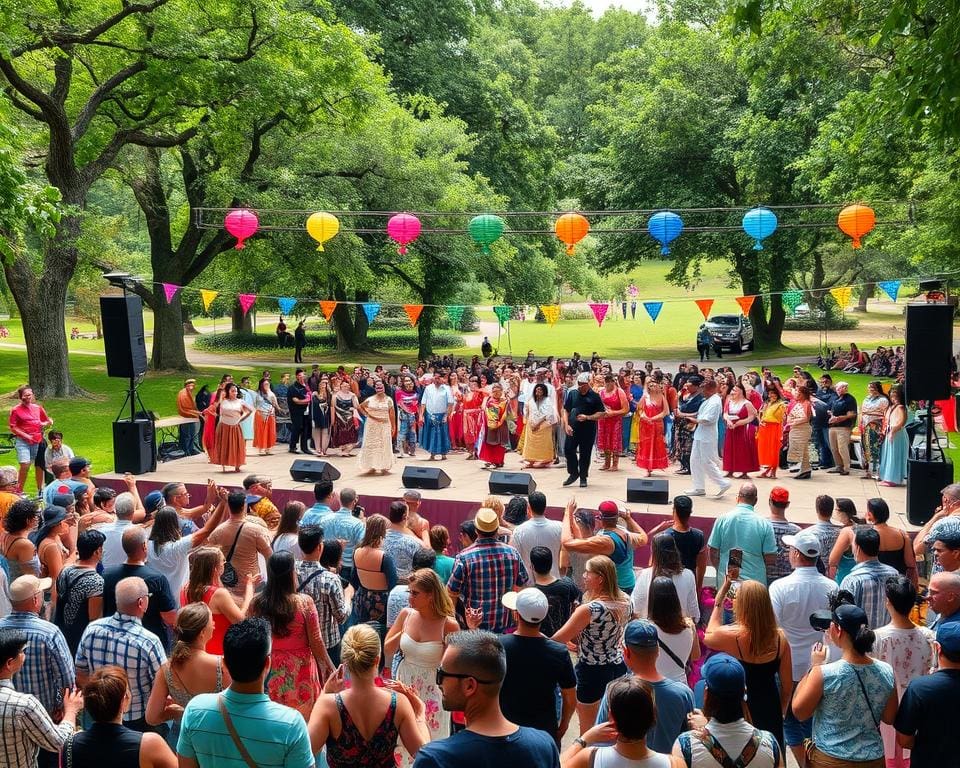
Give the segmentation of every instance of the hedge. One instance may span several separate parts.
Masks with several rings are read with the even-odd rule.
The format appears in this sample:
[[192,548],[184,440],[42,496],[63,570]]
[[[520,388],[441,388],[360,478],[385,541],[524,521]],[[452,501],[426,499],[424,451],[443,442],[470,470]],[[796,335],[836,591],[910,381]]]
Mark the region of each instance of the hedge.
[[[202,334],[195,338],[194,348],[202,351],[236,354],[250,352],[274,351],[279,349],[275,335],[230,332],[219,334]],[[405,330],[371,330],[368,334],[368,341],[371,347],[382,350],[397,350],[418,349],[418,337],[415,329],[409,328]],[[307,335],[307,349],[315,349],[331,351],[336,349],[336,337],[333,333]],[[465,346],[464,338],[456,334],[442,333],[433,333],[432,338],[433,346],[438,349],[461,348]]]
[[784,324],[784,330],[806,331],[829,330],[848,330],[858,328],[859,320],[854,316],[848,314],[838,315],[828,313],[826,321],[812,313],[801,317],[786,317]]

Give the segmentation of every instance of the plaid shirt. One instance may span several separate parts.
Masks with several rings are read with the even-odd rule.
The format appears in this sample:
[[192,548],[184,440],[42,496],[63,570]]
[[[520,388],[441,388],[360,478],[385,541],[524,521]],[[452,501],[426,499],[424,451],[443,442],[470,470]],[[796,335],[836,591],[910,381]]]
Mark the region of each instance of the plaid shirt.
[[143,627],[139,618],[117,612],[112,616],[91,622],[84,631],[77,651],[76,668],[88,675],[105,666],[116,665],[126,670],[131,691],[131,707],[123,716],[125,723],[144,718],[146,706],[157,672],[166,658],[162,644],[157,636]]
[[866,612],[870,628],[877,628],[886,625],[891,619],[886,607],[886,582],[888,578],[900,576],[897,570],[876,560],[872,559],[856,564],[840,584],[840,589],[849,591],[854,595],[855,603]]
[[515,586],[524,586],[529,581],[519,553],[514,547],[501,543],[492,537],[479,537],[474,545],[456,555],[451,575],[447,585],[451,592],[459,593],[465,607],[482,609],[483,616],[480,628],[489,630],[495,633],[503,633],[513,625],[510,611],[500,603],[502,595],[513,590]]
[[23,611],[15,611],[0,621],[0,629],[12,629],[24,633],[28,640],[23,668],[13,676],[13,685],[20,692],[31,694],[37,698],[49,714],[61,708],[63,689],[75,687],[75,675],[71,654],[61,630],[55,625],[40,618],[37,614]]
[[29,694],[16,691],[11,680],[3,678],[0,682],[0,759],[0,764],[7,768],[36,768],[39,748],[57,754],[75,728],[72,723],[66,721],[56,726],[37,698]]
[[[297,590],[312,598],[317,608],[321,634],[325,647],[329,649],[337,645],[341,640],[340,626],[345,620],[348,613],[339,576],[323,568],[318,561],[301,561],[296,562],[298,585],[306,583],[303,588]],[[320,571],[318,576],[311,575]]]

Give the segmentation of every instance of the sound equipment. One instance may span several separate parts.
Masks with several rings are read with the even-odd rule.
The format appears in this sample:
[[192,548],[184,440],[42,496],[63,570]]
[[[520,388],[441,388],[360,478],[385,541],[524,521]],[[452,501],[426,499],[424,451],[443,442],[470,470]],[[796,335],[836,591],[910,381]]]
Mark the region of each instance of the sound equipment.
[[156,457],[155,434],[153,422],[145,419],[138,419],[134,421],[122,420],[113,422],[114,467],[117,473],[144,474],[156,470]]
[[914,525],[923,525],[930,520],[936,508],[940,505],[942,489],[953,482],[953,463],[949,457],[944,461],[929,461],[913,459],[908,459],[907,490],[906,510],[909,522]]
[[403,487],[433,490],[437,490],[449,487],[452,479],[441,469],[432,467],[422,467],[406,466],[403,471],[402,482]]
[[297,459],[291,464],[290,475],[293,480],[300,482],[308,482],[335,481],[341,477],[340,471],[329,462],[321,460]]
[[489,493],[495,495],[522,495],[526,496],[535,491],[537,487],[536,483],[530,473],[522,472],[515,472],[493,471],[489,480]]
[[632,478],[627,480],[626,498],[628,502],[655,504],[670,504],[669,489],[669,481],[665,478]]
[[952,324],[953,306],[946,304],[908,304],[906,310],[905,371],[905,395],[907,400],[943,400],[950,397],[950,381],[952,346]]
[[147,357],[145,345],[142,304],[140,297],[133,295],[122,296],[100,296],[100,304],[105,355],[108,376],[132,379],[144,374],[147,369]]

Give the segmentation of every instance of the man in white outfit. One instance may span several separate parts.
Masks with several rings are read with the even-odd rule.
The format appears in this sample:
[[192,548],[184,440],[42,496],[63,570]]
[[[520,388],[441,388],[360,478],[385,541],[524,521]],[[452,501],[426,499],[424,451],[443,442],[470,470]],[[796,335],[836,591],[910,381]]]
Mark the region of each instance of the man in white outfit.
[[722,413],[722,401],[717,392],[717,384],[713,380],[704,382],[703,389],[704,400],[696,414],[679,414],[679,416],[695,421],[697,425],[694,433],[690,461],[690,465],[693,487],[683,492],[687,496],[706,496],[705,483],[707,477],[720,488],[715,497],[721,497],[730,488],[730,484],[723,476],[718,460],[718,421]]

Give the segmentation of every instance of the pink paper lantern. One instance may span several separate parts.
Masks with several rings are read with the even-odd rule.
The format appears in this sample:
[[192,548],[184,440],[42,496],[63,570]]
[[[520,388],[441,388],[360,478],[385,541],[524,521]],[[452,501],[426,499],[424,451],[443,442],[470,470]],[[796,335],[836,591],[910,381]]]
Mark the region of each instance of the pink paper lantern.
[[245,246],[244,241],[256,233],[259,227],[259,222],[255,213],[248,209],[234,209],[227,214],[224,220],[224,227],[229,233],[237,238],[236,249],[243,249]]
[[417,239],[421,231],[421,222],[416,216],[406,213],[399,213],[390,218],[387,224],[387,232],[390,237],[399,244],[398,253],[404,256],[407,252],[407,245]]

